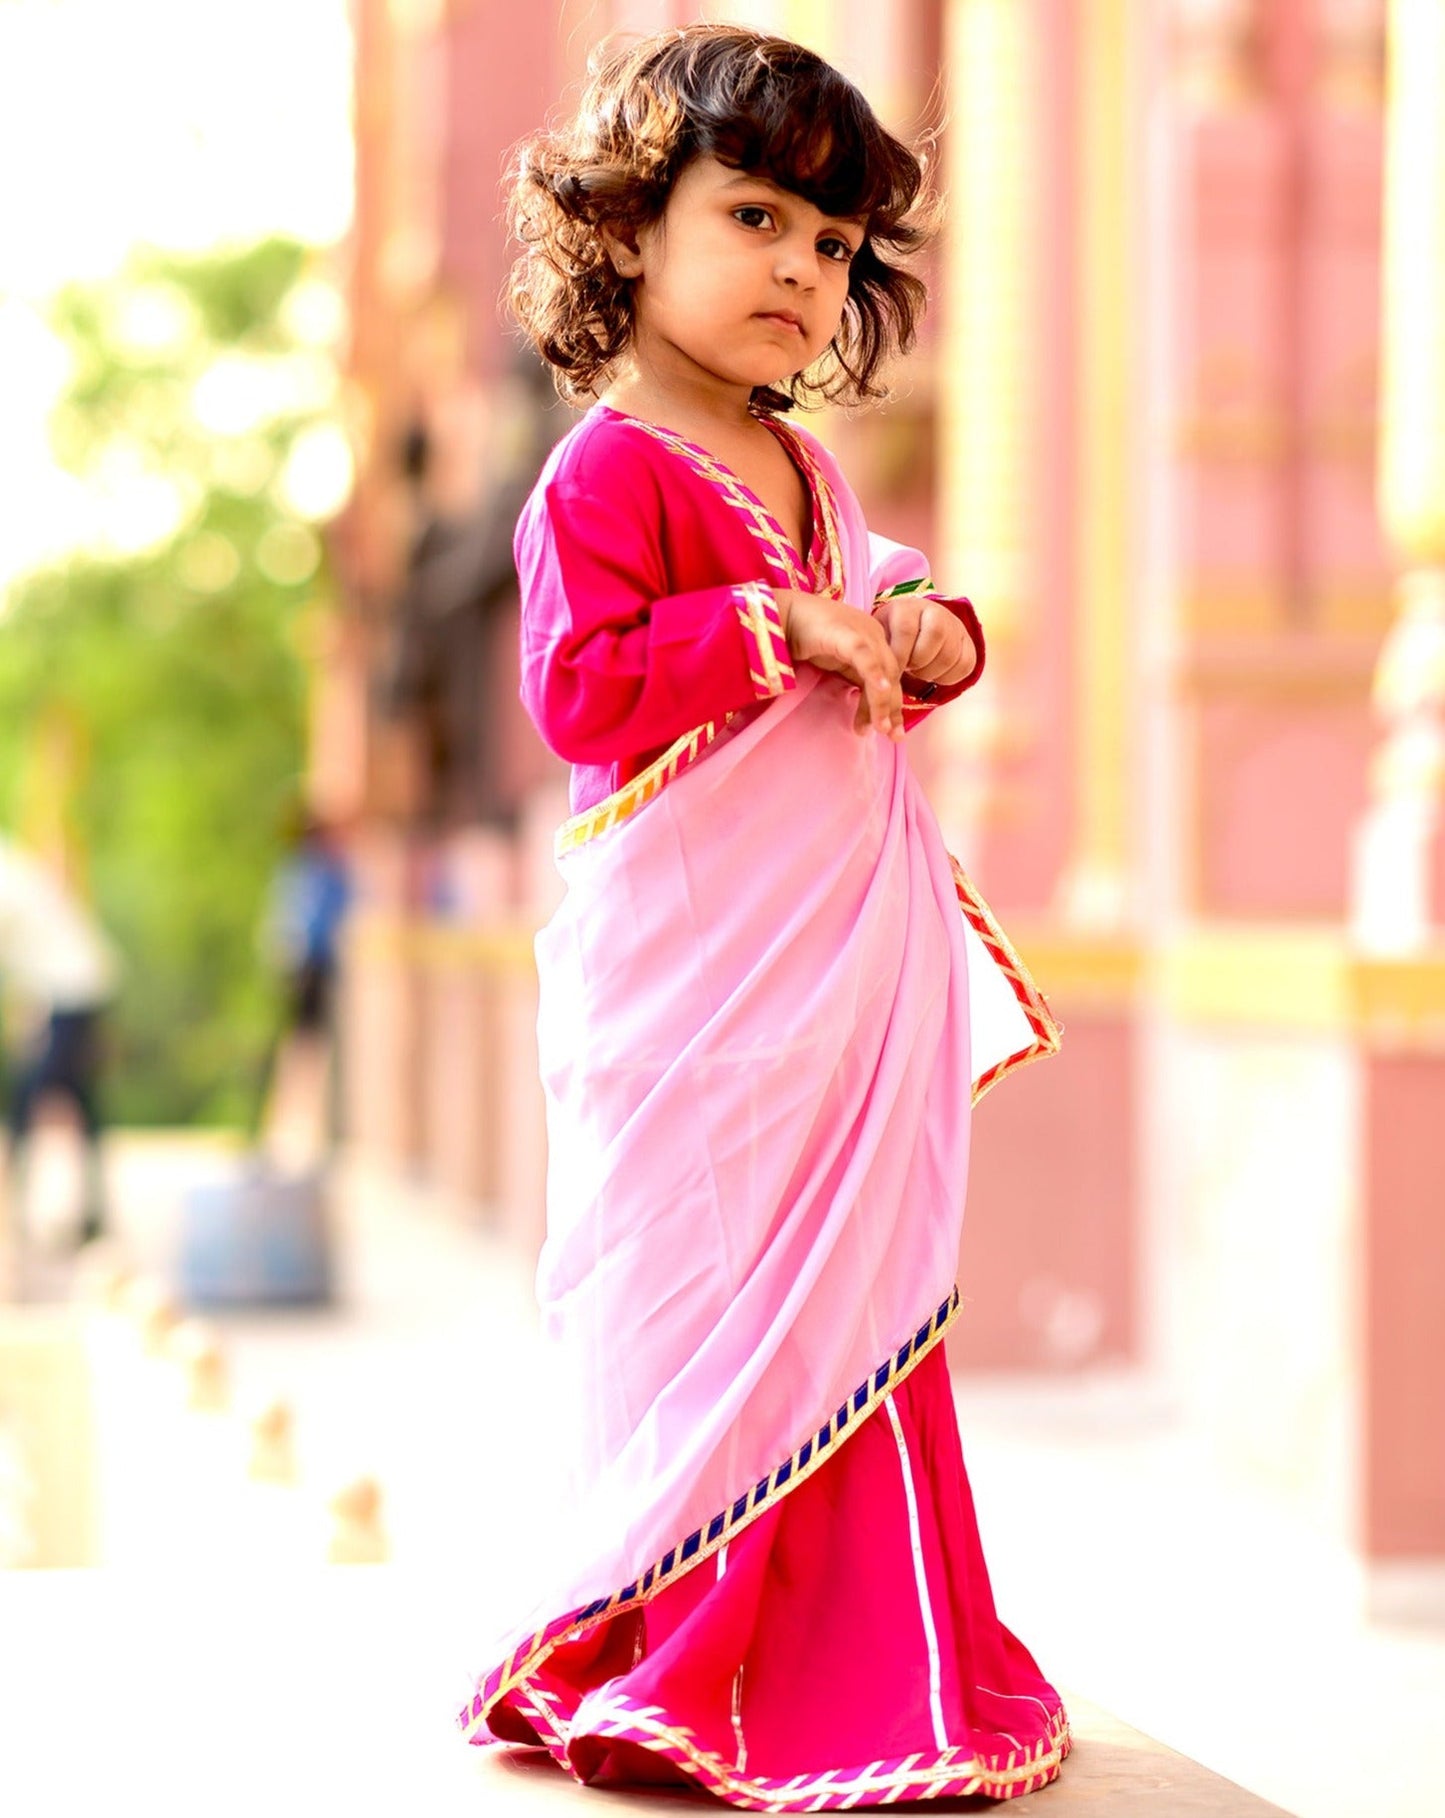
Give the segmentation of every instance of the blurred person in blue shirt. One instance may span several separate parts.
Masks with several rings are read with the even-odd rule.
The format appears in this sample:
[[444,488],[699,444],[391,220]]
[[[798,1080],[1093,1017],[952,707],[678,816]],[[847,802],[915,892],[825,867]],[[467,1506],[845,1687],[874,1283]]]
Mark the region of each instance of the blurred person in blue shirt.
[[341,934],[353,897],[350,870],[336,829],[316,815],[305,812],[299,820],[290,851],[278,869],[273,886],[267,930],[268,945],[285,974],[283,1025],[277,1050],[267,1063],[263,1113],[268,1148],[280,1151],[284,1159],[312,1163],[330,1146],[332,1131],[330,1108],[336,993],[341,954]]
[[297,1031],[325,1033],[330,1028],[340,953],[340,932],[351,902],[350,872],[332,828],[316,817],[308,815],[302,818],[293,849],[278,871],[273,892],[271,930],[274,947],[289,971],[290,1026]]

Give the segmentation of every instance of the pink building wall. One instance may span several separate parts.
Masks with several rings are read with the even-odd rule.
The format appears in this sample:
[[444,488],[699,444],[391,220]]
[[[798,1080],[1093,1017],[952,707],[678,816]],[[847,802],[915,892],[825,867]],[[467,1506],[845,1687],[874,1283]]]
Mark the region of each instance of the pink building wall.
[[[1264,1470],[1263,1429],[1290,1434],[1270,1468],[1371,1556],[1445,1556],[1445,1497],[1425,1450],[1444,1403],[1445,1362],[1426,1310],[1445,1270],[1423,1230],[1436,1061],[1382,1057],[1342,1009],[1326,1029],[1313,984],[1288,1003],[1267,963],[1243,985],[1236,951],[1261,926],[1345,945],[1350,859],[1376,736],[1368,699],[1393,579],[1375,501],[1383,109],[1378,8],[1320,0],[1126,5],[1126,207],[1108,223],[1087,180],[1090,87],[1107,12],[1067,0],[1017,0],[1028,49],[1021,91],[1034,209],[1024,241],[1030,302],[1029,594],[991,650],[991,732],[966,754],[936,741],[928,757],[942,786],[977,770],[966,861],[1039,973],[1067,1027],[1063,1055],[1011,1082],[980,1108],[960,1279],[969,1309],[951,1349],[958,1367],[1064,1371],[1123,1364],[1175,1374],[1224,1446]],[[524,934],[551,906],[547,829],[562,811],[555,765],[531,772],[531,806],[510,856],[471,870],[465,834],[420,839],[407,815],[406,755],[377,734],[368,869],[373,894],[352,970],[352,1131],[483,1203],[522,1246],[540,1241],[544,1152]],[[442,107],[409,149],[429,169],[438,233],[432,284],[464,305],[468,381],[485,394],[506,364],[496,301],[508,260],[498,227],[503,154],[546,115],[589,47],[545,10],[457,0],[432,43],[392,46]],[[958,502],[937,486],[952,376],[942,356],[953,295],[940,265],[934,317],[899,404],[882,418],[829,427],[881,528],[941,548]],[[916,117],[924,112],[944,35],[944,0],[853,6],[833,15],[839,57],[862,81],[885,69]],[[1100,897],[1088,847],[1100,779],[1080,770],[1099,674],[1115,676],[1122,773],[1109,780],[1129,809],[1116,895]],[[1082,286],[1106,234],[1131,341],[1124,384],[1101,416]],[[1288,1157],[1261,1150],[1260,1081],[1274,1079],[1281,1143],[1327,1127],[1339,1178],[1320,1223],[1290,1198]],[[1122,614],[1091,609],[1082,560],[1101,462],[1128,475],[1113,505],[1124,564]],[[401,409],[407,373],[385,330],[407,335],[378,282],[359,307],[368,368]],[[1313,1246],[1289,1318],[1300,1337],[1292,1353],[1271,1326],[1295,1241]],[[358,535],[373,595],[391,508],[376,482]],[[691,15],[671,0],[618,0],[617,21],[642,29]],[[535,748],[509,700],[515,763],[535,764]],[[1241,1373],[1215,1366],[1232,1317]],[[427,900],[437,876],[452,880],[445,915]],[[1272,1371],[1267,1392],[1249,1389],[1248,1359]],[[956,118],[965,76],[950,68],[945,89]],[[496,665],[497,711],[514,678]],[[1363,1283],[1355,1312],[1341,1284]]]
[[1373,662],[1390,612],[1390,573],[1374,502],[1382,113],[1378,45],[1330,35],[1328,8],[1292,3],[1244,9],[1251,34],[1237,39],[1233,91],[1174,112],[1167,140],[1175,175],[1165,260],[1173,277],[1171,394],[1165,404],[1173,438],[1183,725],[1193,786],[1182,853],[1184,902],[1210,916],[1343,917],[1350,837],[1363,806]]

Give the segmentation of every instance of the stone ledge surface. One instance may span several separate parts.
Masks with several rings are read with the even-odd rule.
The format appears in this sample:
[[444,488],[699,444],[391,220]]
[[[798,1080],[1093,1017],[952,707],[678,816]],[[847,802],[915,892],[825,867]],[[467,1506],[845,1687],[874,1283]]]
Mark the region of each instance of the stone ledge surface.
[[[483,1751],[462,1745],[450,1719],[464,1664],[465,1638],[483,1613],[456,1579],[383,1567],[345,1567],[283,1573],[118,1574],[103,1571],[0,1573],[0,1700],[5,1740],[0,1752],[0,1811],[36,1818],[73,1818],[83,1812],[138,1808],[157,1818],[256,1818],[256,1814],[404,1812],[426,1818],[577,1818],[633,1811],[663,1815],[728,1809],[706,1797],[667,1792],[592,1792],[579,1788],[537,1751]],[[995,1809],[1066,1818],[1073,1813],[1148,1818],[1279,1818],[1280,1810],[1124,1725],[1077,1697],[1068,1697],[1079,1733],[1075,1751],[1056,1785],[999,1809],[980,1801],[938,1801],[908,1809],[937,1813]]]

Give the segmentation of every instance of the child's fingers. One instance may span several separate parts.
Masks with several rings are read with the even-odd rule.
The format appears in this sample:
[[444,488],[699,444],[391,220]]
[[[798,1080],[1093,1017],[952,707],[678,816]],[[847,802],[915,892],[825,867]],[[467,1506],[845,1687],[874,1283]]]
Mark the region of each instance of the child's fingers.
[[859,687],[854,719],[854,730],[860,735],[873,730],[890,739],[897,739],[903,736],[901,693],[896,708],[888,702],[882,691],[886,683],[871,689],[865,686]]
[[836,602],[801,594],[791,597],[788,624],[789,647],[794,656],[838,674],[861,689],[855,721],[861,731],[871,727],[892,739],[903,736],[901,668],[883,621]]
[[896,673],[896,661],[885,647],[880,658],[856,657],[839,669],[859,690],[854,720],[855,730],[861,734],[871,729],[889,738],[901,738],[903,734],[901,677]]
[[902,712],[901,667],[879,621],[859,615],[855,626],[849,628],[845,649],[839,652],[861,688],[860,714],[866,708],[866,724],[887,737],[902,737]]
[[869,689],[864,691],[869,703],[871,725],[879,734],[896,741],[904,737],[901,686],[897,680],[890,681],[886,676],[876,676]]
[[968,678],[977,666],[977,649],[971,637],[964,631],[961,652],[957,659],[937,678],[941,686],[951,686]]
[[909,596],[899,596],[876,608],[873,615],[886,631],[890,649],[901,671],[911,670],[918,656],[916,648],[923,611],[922,603]]
[[945,609],[931,604],[921,612],[919,628],[908,673],[921,680],[938,681],[957,658],[964,631],[961,623]]
[[886,738],[899,739],[903,737],[902,679],[903,668],[889,639],[889,644],[871,650],[858,667],[864,684],[864,697],[868,705],[868,717],[872,728]]
[[867,725],[886,737],[899,738],[903,736],[902,711],[901,667],[890,645],[876,637],[862,640],[861,647],[852,655],[852,664],[862,691],[860,710]]
[[966,679],[976,664],[977,654],[972,640],[962,623],[945,608],[931,606],[924,609],[912,661],[908,666],[909,675],[919,681],[949,686]]

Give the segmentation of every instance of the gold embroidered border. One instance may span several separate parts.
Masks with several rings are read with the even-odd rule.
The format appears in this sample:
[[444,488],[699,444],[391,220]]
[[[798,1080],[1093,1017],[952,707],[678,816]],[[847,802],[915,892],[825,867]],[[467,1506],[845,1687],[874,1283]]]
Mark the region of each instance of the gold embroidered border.
[[763,583],[747,582],[737,588],[739,618],[748,643],[750,676],[760,698],[772,698],[796,686],[795,672],[789,656],[776,600],[770,587]]
[[496,1672],[488,1675],[457,1719],[464,1738],[471,1738],[493,1706],[541,1666],[558,1645],[577,1640],[597,1624],[624,1609],[640,1607],[709,1558],[824,1464],[942,1339],[958,1314],[960,1302],[956,1286],[946,1301],[878,1367],[791,1456],[620,1591],[586,1605],[582,1610],[543,1627],[518,1646]]
[[636,417],[622,418],[670,449],[719,490],[730,504],[743,515],[752,534],[763,544],[766,558],[791,586],[804,587],[810,577],[834,597],[843,597],[843,578],[837,501],[809,443],[790,425],[775,417],[760,413],[758,419],[785,447],[806,478],[818,512],[823,558],[821,565],[811,564],[808,551],[796,551],[775,518],[745,486],[738,475],[707,450],[664,427]]
[[990,1068],[974,1082],[971,1101],[975,1106],[993,1085],[1023,1066],[1059,1052],[1063,1030],[1028,970],[984,900],[955,859],[950,856],[955,888],[963,915],[1005,975],[1033,1033],[1034,1041]]
[[568,1767],[567,1754],[567,1717],[560,1707],[561,1702],[557,1695],[538,1685],[527,1683],[513,1689],[512,1698],[515,1709],[532,1727],[549,1753],[564,1768]]
[[[1062,1707],[1050,1715],[1048,1733],[1029,1749],[1011,1750],[1002,1763],[949,1747],[932,1756],[917,1753],[891,1761],[882,1758],[858,1770],[834,1769],[786,1780],[750,1778],[713,1751],[702,1748],[692,1731],[660,1721],[657,1707],[639,1707],[623,1697],[602,1702],[601,1719],[588,1712],[586,1734],[659,1745],[677,1764],[691,1769],[706,1787],[734,1803],[774,1813],[820,1809],[860,1803],[864,1796],[888,1795],[887,1804],[903,1799],[977,1796],[1004,1799],[1020,1796],[1054,1779],[1071,1745],[1068,1721]],[[607,1702],[617,1710],[616,1720],[608,1722]]]
[[707,450],[666,428],[639,418],[627,417],[626,421],[679,456],[722,493],[727,502],[744,517],[752,534],[762,544],[766,561],[791,586],[801,585],[803,580],[792,545],[771,513],[750,493],[736,474]]
[[837,598],[843,598],[844,589],[838,509],[835,496],[809,442],[789,424],[777,417],[759,418],[784,445],[805,475],[819,514],[823,559],[822,564],[810,564],[810,572],[819,590]]
[[554,850],[559,857],[627,820],[694,762],[710,747],[736,716],[730,713],[720,721],[710,721],[680,738],[633,779],[590,808],[564,822],[554,837]]

